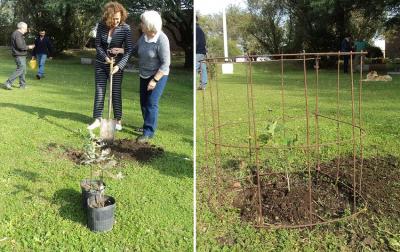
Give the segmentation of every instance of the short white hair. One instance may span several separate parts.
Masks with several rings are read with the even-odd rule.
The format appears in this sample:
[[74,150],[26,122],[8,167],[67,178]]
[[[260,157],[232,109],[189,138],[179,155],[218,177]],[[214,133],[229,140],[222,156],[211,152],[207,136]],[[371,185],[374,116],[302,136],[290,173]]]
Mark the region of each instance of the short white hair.
[[151,11],[146,11],[143,13],[142,13],[140,17],[141,21],[148,31],[157,33],[157,32],[161,31],[162,27],[162,20],[160,15],[157,11],[149,10]]
[[27,28],[27,24],[24,22],[20,22],[17,24],[17,28],[20,29]]

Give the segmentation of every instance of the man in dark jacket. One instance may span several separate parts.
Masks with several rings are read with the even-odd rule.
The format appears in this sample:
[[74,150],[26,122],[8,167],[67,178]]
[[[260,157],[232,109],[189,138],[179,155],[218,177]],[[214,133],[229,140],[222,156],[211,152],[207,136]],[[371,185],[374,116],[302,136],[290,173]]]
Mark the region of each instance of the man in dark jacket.
[[[351,41],[351,36],[349,35],[343,39],[341,43],[341,47],[340,51],[343,52],[350,52],[352,50]],[[350,56],[348,55],[344,55],[343,58],[343,67],[344,73],[348,73],[348,65]]]
[[27,24],[23,22],[19,22],[17,25],[17,30],[12,33],[11,38],[12,54],[15,59],[16,65],[17,67],[13,74],[9,77],[5,84],[5,89],[11,90],[12,84],[15,79],[19,77],[19,87],[24,89],[26,85],[25,79],[26,67],[26,60],[27,50],[36,47],[33,45],[28,45],[27,47],[25,40],[24,35],[27,31]]
[[[200,83],[198,89],[199,90],[203,90],[206,88],[207,82],[207,70],[206,63],[201,61],[206,58],[206,52],[207,54],[206,47],[206,43],[205,34],[197,22],[196,27],[196,71],[200,73]],[[198,19],[196,16],[196,21],[198,21]]]
[[37,79],[41,79],[43,77],[44,73],[44,68],[47,57],[49,57],[49,59],[52,59],[51,54],[52,56],[52,46],[50,40],[46,35],[45,37],[45,31],[43,30],[39,31],[39,35],[35,40],[35,47],[33,51],[33,54],[32,59],[37,59],[39,66],[38,71],[36,77]]

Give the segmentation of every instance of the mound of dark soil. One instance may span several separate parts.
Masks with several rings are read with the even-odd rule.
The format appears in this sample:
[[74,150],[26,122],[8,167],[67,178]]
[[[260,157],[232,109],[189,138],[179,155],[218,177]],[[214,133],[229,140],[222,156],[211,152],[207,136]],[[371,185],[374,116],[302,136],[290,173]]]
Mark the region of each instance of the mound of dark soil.
[[[368,209],[377,214],[387,215],[399,218],[400,216],[400,159],[390,155],[385,157],[376,157],[368,159],[364,159],[363,162],[361,192],[362,196],[368,201]],[[334,174],[336,170],[335,168],[336,161],[334,160],[329,163],[321,165],[321,169],[330,174]],[[338,176],[345,178],[343,179],[352,184],[353,177],[348,171],[344,172],[342,168]],[[353,166],[353,158],[346,158],[348,159],[341,160],[342,166],[349,168]],[[360,177],[356,177],[357,184]],[[360,161],[361,160],[357,160],[357,167]]]
[[146,143],[141,144],[133,140],[125,139],[119,139],[114,141],[113,145],[110,146],[112,154],[119,159],[127,159],[136,160],[140,162],[147,162],[154,158],[161,156],[164,152],[164,149],[160,147]]
[[[353,159],[350,157],[340,160],[340,170],[339,175],[341,183],[335,183],[337,168],[337,160],[321,164],[321,171],[327,175],[313,171],[311,184],[312,190],[311,207],[312,211],[310,216],[310,201],[308,185],[308,174],[296,173],[290,175],[290,191],[288,190],[286,178],[280,174],[261,178],[262,211],[266,222],[271,224],[296,225],[342,217],[353,212],[353,193],[349,188],[353,188]],[[368,204],[368,209],[378,214],[396,216],[400,216],[400,177],[399,160],[392,156],[378,157],[363,160],[362,187],[361,194]],[[254,222],[257,218],[258,206],[257,188],[253,186],[240,191],[234,200],[234,206],[240,208],[242,220]],[[356,196],[356,206],[361,208],[362,200]],[[356,177],[356,186],[359,187],[359,177]]]
[[[312,201],[311,205],[312,213],[310,216],[310,202],[307,175],[303,173],[290,174],[290,190],[288,190],[287,183],[285,176],[277,175],[271,176],[261,181],[262,186],[261,190],[262,204],[262,210],[266,222],[272,224],[288,224],[292,225],[303,224],[316,220],[321,221],[344,216],[345,212],[350,212],[353,200],[353,196],[350,190],[340,184],[340,186],[335,186],[335,182],[331,179],[320,174],[312,173]],[[241,210],[242,219],[248,221],[252,221],[256,220],[258,205],[258,198],[255,186],[254,188],[243,190],[241,198],[244,194],[245,199],[242,203]]]
[[[160,156],[164,154],[164,149],[160,147],[146,143],[138,143],[134,140],[126,139],[119,139],[114,141],[114,143],[107,147],[111,149],[111,153],[118,161],[125,160],[135,160],[139,162],[148,162],[153,159]],[[59,148],[63,151],[62,155],[76,164],[80,164],[84,158],[84,152],[81,150],[71,149],[61,145],[58,145],[54,143],[50,143],[47,147],[47,151],[54,151]]]

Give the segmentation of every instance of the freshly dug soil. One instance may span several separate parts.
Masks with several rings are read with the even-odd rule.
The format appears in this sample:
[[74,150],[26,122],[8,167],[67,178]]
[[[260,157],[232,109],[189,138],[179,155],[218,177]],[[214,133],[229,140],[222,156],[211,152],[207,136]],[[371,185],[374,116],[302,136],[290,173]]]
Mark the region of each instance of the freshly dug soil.
[[[368,209],[377,214],[387,215],[399,218],[400,216],[400,159],[390,155],[383,157],[380,156],[369,159],[364,159],[363,163],[361,191],[361,195],[365,198],[368,203]],[[321,165],[321,170],[325,170],[329,174],[336,174],[335,166],[336,162],[335,160],[329,163]],[[342,166],[349,168],[349,167],[353,167],[353,158],[346,158],[348,159],[341,160]],[[353,179],[352,175],[342,169],[339,176],[344,178],[347,181],[352,181]],[[357,184],[359,180],[359,177],[357,177]]]
[[[336,170],[336,160],[321,164],[321,171],[329,176],[316,172],[312,172],[312,213],[310,217],[310,202],[308,184],[308,174],[300,173],[290,174],[290,192],[288,188],[285,176],[279,174],[262,178],[261,183],[262,209],[265,222],[273,224],[295,225],[332,219],[342,217],[353,212],[353,193],[349,188],[353,188],[353,161],[352,157],[340,159],[340,170],[339,175],[341,183],[335,184]],[[394,216],[400,216],[400,177],[399,160],[392,156],[378,157],[363,160],[362,188],[361,193],[368,205],[368,209],[378,214]],[[242,220],[254,222],[257,218],[258,204],[257,187],[242,189],[234,200],[234,206],[240,208]],[[362,200],[356,196],[356,206],[361,208]],[[358,189],[359,177],[356,177],[356,185]]]
[[73,162],[77,164],[81,164],[81,162],[83,158],[83,152],[79,151],[66,149],[65,152],[66,157]]
[[127,159],[136,160],[140,162],[147,162],[154,158],[158,157],[164,154],[164,149],[160,147],[146,143],[140,144],[133,140],[127,139],[119,139],[114,141],[113,145],[110,146],[112,154],[119,159]]
[[[313,179],[312,184],[312,217],[309,210],[310,205],[307,175],[303,173],[290,174],[290,192],[288,189],[285,176],[271,176],[266,180],[261,180],[262,188],[261,192],[262,198],[262,210],[266,222],[272,224],[288,224],[292,225],[299,224],[304,224],[308,222],[317,220],[321,221],[344,216],[345,212],[350,212],[353,198],[351,191],[341,185],[337,187],[331,179],[320,174],[318,176],[318,180],[316,172],[312,174]],[[242,219],[249,221],[253,221],[256,219],[258,207],[258,198],[256,192],[256,187],[244,191],[245,197],[244,205],[241,208]]]
[[[115,140],[113,144],[109,146],[111,150],[111,154],[118,160],[135,160],[142,163],[148,162],[154,158],[158,157],[164,154],[164,149],[160,147],[146,143],[138,143],[134,140],[128,139],[119,139]],[[47,147],[47,151],[53,151],[57,148],[62,148],[64,156],[76,164],[80,164],[84,157],[84,152],[81,150],[70,149],[63,146],[51,143]]]

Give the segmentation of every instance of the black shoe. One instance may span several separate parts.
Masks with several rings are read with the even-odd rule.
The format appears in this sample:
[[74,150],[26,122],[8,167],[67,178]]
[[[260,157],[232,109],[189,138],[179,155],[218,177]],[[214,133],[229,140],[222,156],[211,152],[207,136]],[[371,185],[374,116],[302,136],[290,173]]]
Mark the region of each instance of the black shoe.
[[140,144],[148,143],[149,139],[149,137],[144,135],[142,135],[140,136],[136,139],[137,144],[138,143],[142,143]]
[[39,81],[41,78],[37,73],[36,77]]
[[19,86],[20,89],[26,89],[27,88],[26,85],[22,85],[24,86]]

